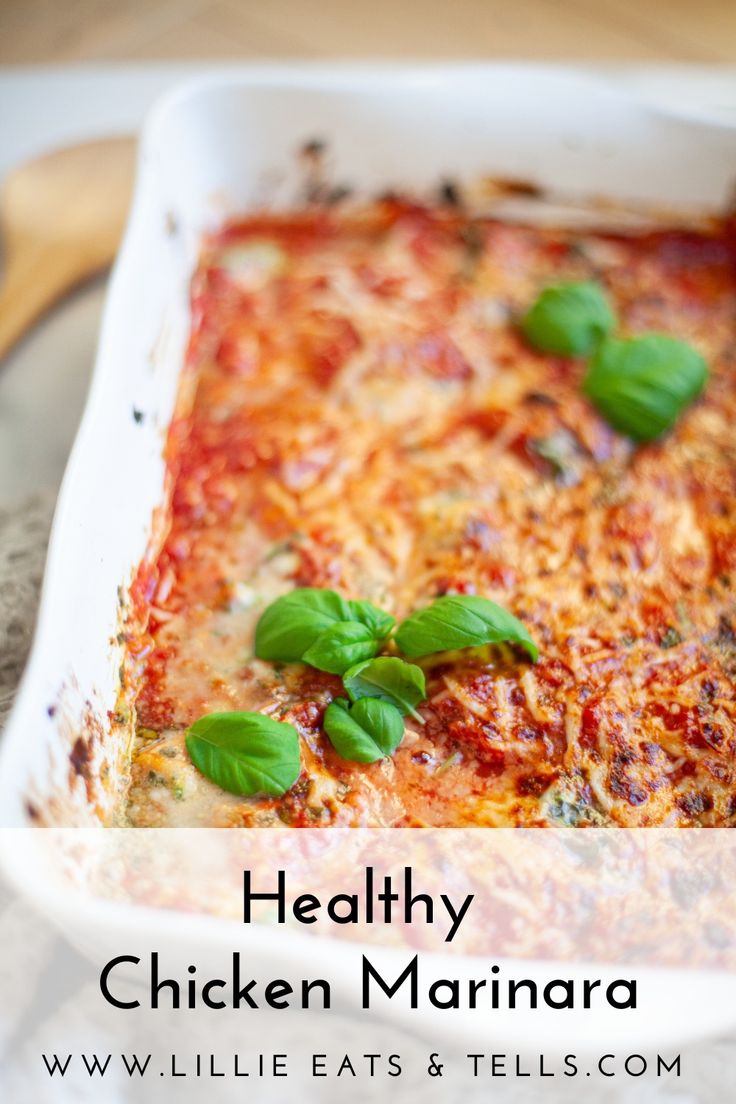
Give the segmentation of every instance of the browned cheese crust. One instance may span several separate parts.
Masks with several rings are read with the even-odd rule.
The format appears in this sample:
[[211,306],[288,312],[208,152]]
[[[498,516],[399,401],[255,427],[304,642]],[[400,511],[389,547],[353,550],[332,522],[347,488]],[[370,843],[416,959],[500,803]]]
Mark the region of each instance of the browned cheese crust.
[[[197,384],[192,410],[173,424],[168,448],[174,487],[170,533],[155,564],[137,579],[137,600],[146,604],[148,631],[129,645],[142,674],[129,816],[132,824],[287,825],[731,825],[736,817],[736,460],[735,269],[729,228],[621,233],[538,229],[390,200],[353,211],[253,217],[207,240],[193,285],[190,371]],[[332,587],[348,597],[368,598],[401,617],[443,593],[481,594],[508,608],[523,621],[541,648],[536,666],[507,648],[443,656],[426,665],[429,697],[392,758],[366,767],[339,759],[321,729],[325,707],[340,690],[340,680],[299,665],[264,664],[253,657],[253,625],[267,603],[294,586]],[[518,334],[517,316],[547,284],[580,277],[600,280],[617,308],[623,334],[655,330],[685,338],[707,357],[711,374],[705,393],[663,441],[638,448],[608,427],[581,393],[582,361],[535,354]],[[193,769],[184,747],[185,728],[205,712],[258,709],[295,724],[302,741],[302,777],[283,799],[239,798],[224,793]]]

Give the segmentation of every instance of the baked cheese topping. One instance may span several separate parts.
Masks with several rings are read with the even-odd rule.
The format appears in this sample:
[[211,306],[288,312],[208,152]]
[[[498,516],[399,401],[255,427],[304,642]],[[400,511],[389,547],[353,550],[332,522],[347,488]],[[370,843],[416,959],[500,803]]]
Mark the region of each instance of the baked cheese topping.
[[[128,817],[135,825],[721,825],[736,824],[736,271],[729,227],[623,233],[537,228],[388,200],[363,208],[254,216],[207,239],[193,284],[188,384],[194,400],[170,428],[169,457],[173,486],[170,531],[155,564],[142,570],[134,590],[149,624],[129,645],[129,661],[141,671]],[[340,679],[299,664],[280,666],[253,658],[254,625],[269,602],[296,586],[330,587],[349,598],[369,599],[401,619],[441,594],[483,594],[517,615],[541,648],[537,664],[502,646],[423,660],[429,695],[393,757],[368,766],[341,760],[322,731],[323,711],[341,691]],[[708,359],[711,375],[704,395],[662,441],[639,448],[609,427],[582,394],[583,361],[537,354],[521,338],[517,320],[543,288],[561,280],[596,279],[605,287],[625,333],[660,332],[686,339]],[[184,743],[187,728],[203,714],[223,710],[257,710],[294,724],[301,738],[302,774],[281,799],[226,794],[194,769]]]

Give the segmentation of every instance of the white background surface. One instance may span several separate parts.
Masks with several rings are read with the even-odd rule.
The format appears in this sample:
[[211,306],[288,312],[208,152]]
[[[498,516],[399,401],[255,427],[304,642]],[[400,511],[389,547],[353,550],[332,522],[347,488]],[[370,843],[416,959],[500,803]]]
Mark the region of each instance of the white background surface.
[[[0,365],[0,507],[13,505],[35,492],[55,493],[80,416],[94,356],[98,324],[104,298],[104,279],[72,296],[29,336],[19,349]],[[91,137],[136,132],[150,104],[166,88],[182,78],[214,67],[192,64],[22,68],[0,70],[0,178],[15,164],[53,147]],[[596,71],[628,85],[636,95],[666,110],[712,119],[736,127],[736,67],[647,66],[598,66]]]

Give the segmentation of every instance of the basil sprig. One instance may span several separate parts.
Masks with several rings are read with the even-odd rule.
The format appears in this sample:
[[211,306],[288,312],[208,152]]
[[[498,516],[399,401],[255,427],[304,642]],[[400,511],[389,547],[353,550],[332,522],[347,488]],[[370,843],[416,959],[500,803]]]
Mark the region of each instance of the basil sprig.
[[404,732],[403,717],[396,707],[388,702],[377,698],[363,697],[350,706],[345,698],[335,699],[328,707],[324,716],[324,730],[338,754],[344,759],[362,763],[371,763],[391,755],[401,742]]
[[372,629],[358,621],[335,622],[324,630],[304,653],[302,657],[303,662],[315,668],[332,674],[341,675],[350,667],[361,661],[374,657],[380,645],[380,640],[375,638]]
[[338,622],[347,622],[353,619],[348,602],[333,590],[316,588],[297,588],[277,599],[268,606],[258,621],[255,638],[255,654],[260,659],[281,662],[298,662],[325,629]]
[[528,342],[539,351],[560,355],[591,356],[582,389],[613,428],[639,442],[653,441],[672,428],[682,411],[702,393],[709,371],[705,360],[691,345],[672,336],[654,333],[622,339],[611,336],[616,324],[616,318],[601,287],[593,281],[561,284],[544,289],[522,320],[521,328]]
[[439,652],[505,642],[521,645],[535,662],[538,656],[538,649],[524,625],[510,613],[492,601],[476,595],[448,595],[437,599],[424,609],[417,611],[401,624],[394,639],[398,647],[406,656],[419,657]]
[[393,617],[366,601],[348,601],[331,589],[311,588],[296,588],[268,606],[258,621],[255,638],[255,654],[260,659],[278,662],[297,662],[302,660],[306,651],[312,647],[323,632],[338,623],[358,622],[366,626],[379,643],[390,631],[394,623]]
[[357,664],[346,671],[343,676],[343,682],[351,700],[355,702],[363,698],[377,698],[394,706],[404,714],[408,714],[423,724],[424,720],[414,707],[426,698],[426,689],[424,672],[417,666],[396,657],[378,657]]
[[370,629],[376,639],[383,640],[388,636],[395,624],[395,618],[390,614],[380,609],[367,600],[350,600],[349,604],[353,619],[363,624]]
[[[421,667],[396,656],[376,655],[396,625],[394,617],[365,600],[346,600],[330,589],[298,588],[273,602],[263,613],[256,628],[256,653],[259,658],[279,662],[302,662],[341,677],[351,704],[341,698],[331,702],[325,713],[323,728],[338,753],[351,761],[370,763],[393,753],[403,737],[403,713],[424,724],[416,706],[426,699],[425,675]],[[260,793],[281,796],[296,782],[300,772],[299,738],[295,728],[257,712],[212,713],[199,719],[189,730],[185,742],[192,761],[199,771],[226,791],[249,796]],[[478,596],[447,595],[409,617],[397,630],[393,640],[405,655],[414,657],[503,641],[521,645],[535,661],[538,649],[522,623],[498,605]]]
[[300,772],[300,754],[298,734],[292,725],[276,721],[269,717],[255,712],[217,712],[202,717],[191,726],[186,737],[187,750],[194,765],[200,772],[224,790],[234,794],[250,796],[261,793],[276,796],[284,794],[296,782]]
[[656,439],[672,427],[681,413],[703,391],[708,373],[706,362],[700,354],[688,344],[671,336],[656,334],[648,334],[627,339],[609,338],[602,343],[591,360],[582,388],[611,426],[635,440],[644,442]]
[[589,354],[606,334],[612,331],[616,324],[615,315],[601,287],[593,281],[559,283],[543,290],[522,320],[521,327],[528,342],[536,349],[543,352],[563,356],[583,356]]

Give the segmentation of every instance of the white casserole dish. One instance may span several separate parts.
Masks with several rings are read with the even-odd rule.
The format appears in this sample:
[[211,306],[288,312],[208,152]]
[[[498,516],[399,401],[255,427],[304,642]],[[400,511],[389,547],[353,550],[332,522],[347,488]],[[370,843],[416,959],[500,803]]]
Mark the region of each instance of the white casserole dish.
[[[152,514],[163,498],[162,444],[172,409],[188,331],[188,284],[202,231],[255,204],[298,202],[302,180],[297,155],[305,140],[317,137],[328,142],[332,176],[369,193],[400,186],[426,192],[443,177],[472,178],[485,174],[529,180],[565,194],[719,209],[731,198],[735,172],[733,130],[674,118],[642,108],[615,87],[559,69],[507,64],[424,67],[251,67],[238,74],[190,81],[169,94],[153,109],[143,133],[136,193],[126,235],[111,283],[88,404],[59,496],[33,653],[1,746],[0,805],[3,825],[28,824],[25,802],[33,790],[44,804],[53,793],[64,801],[63,823],[88,823],[91,802],[82,778],[69,778],[69,741],[92,724],[105,731],[117,688],[119,650],[113,642],[120,616],[119,588],[126,589],[150,539]],[[108,810],[104,794],[96,792],[101,814]]]
[[[301,180],[296,152],[310,138],[326,140],[334,179],[370,193],[394,186],[426,192],[443,177],[470,178],[485,174],[525,179],[566,194],[721,210],[731,193],[735,168],[733,131],[647,111],[612,86],[559,70],[531,65],[467,65],[432,67],[250,67],[239,74],[195,80],[170,93],[154,108],[143,133],[135,198],[126,236],[111,283],[89,401],[64,481],[55,518],[34,650],[0,752],[0,818],[5,831],[2,863],[11,880],[75,932],[114,933],[131,924],[122,906],[82,907],[74,896],[45,882],[43,860],[27,833],[12,831],[32,824],[31,805],[64,825],[91,826],[110,816],[124,748],[109,745],[107,719],[119,689],[121,599],[151,538],[152,518],[164,495],[162,445],[173,406],[189,328],[188,287],[202,231],[255,204],[298,202]],[[275,958],[287,954],[287,935],[262,937]],[[73,751],[80,732],[91,738],[83,756]],[[135,925],[145,931],[147,920],[141,913]],[[99,783],[106,770],[111,784]]]

